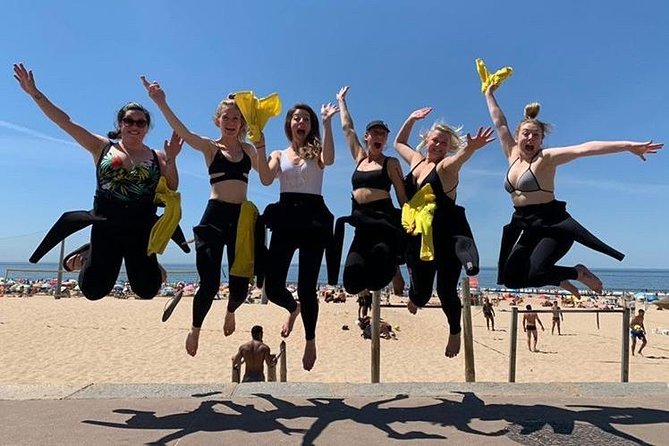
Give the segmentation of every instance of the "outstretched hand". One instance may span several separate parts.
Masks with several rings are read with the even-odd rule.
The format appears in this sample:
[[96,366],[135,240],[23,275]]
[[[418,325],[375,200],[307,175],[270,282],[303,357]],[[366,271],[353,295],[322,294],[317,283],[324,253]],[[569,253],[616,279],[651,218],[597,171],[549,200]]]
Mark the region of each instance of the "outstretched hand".
[[321,108],[321,117],[324,124],[329,122],[334,115],[339,112],[339,107],[331,103],[326,103],[328,104],[323,104]]
[[140,78],[150,98],[156,103],[160,102],[164,102],[166,99],[166,94],[157,81],[149,82],[143,74]]
[[494,132],[491,127],[484,128],[480,127],[473,138],[468,132],[466,136],[467,142],[466,147],[472,150],[477,150],[483,147],[496,139],[493,136]]
[[36,86],[32,70],[27,70],[22,63],[13,65],[14,74],[14,78],[18,81],[21,88],[28,94],[32,96],[35,96],[40,93]]
[[336,99],[339,101],[345,101],[349,88],[349,86],[343,86],[339,91],[336,96]]
[[168,159],[175,160],[178,155],[182,149],[183,143],[183,139],[179,137],[179,135],[173,130],[170,140],[164,140],[164,150],[166,155]]
[[429,115],[432,110],[432,107],[427,107],[416,110],[410,114],[410,119],[416,120],[420,120],[425,118],[428,114]]
[[649,154],[655,154],[659,150],[663,148],[664,143],[655,143],[651,140],[646,142],[636,142],[631,144],[628,150],[634,154],[638,156],[644,161],[646,161],[645,156]]

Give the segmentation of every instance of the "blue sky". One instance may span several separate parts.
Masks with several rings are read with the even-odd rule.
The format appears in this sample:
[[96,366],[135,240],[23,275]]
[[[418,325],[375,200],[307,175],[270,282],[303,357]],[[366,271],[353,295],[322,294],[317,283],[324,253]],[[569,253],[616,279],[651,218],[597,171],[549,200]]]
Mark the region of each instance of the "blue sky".
[[[12,63],[23,62],[34,71],[39,88],[78,122],[97,134],[111,130],[116,110],[130,100],[140,101],[154,112],[155,125],[145,142],[158,149],[170,131],[138,81],[141,74],[160,81],[174,110],[195,133],[218,136],[210,117],[220,99],[231,91],[252,89],[262,96],[277,90],[286,110],[297,101],[316,107],[333,100],[341,85],[351,85],[348,104],[358,129],[371,119],[385,119],[395,134],[410,111],[425,106],[435,107],[432,116],[471,130],[490,122],[473,61],[482,56],[490,68],[511,65],[515,71],[496,96],[514,127],[528,102],[542,102],[541,118],[554,124],[555,130],[545,143],[549,146],[566,145],[592,140],[669,140],[669,55],[668,4],[663,1],[628,2],[616,1],[505,2],[387,1],[201,1],[195,6],[169,1],[61,2],[3,1],[3,26],[0,30],[0,133],[2,212],[0,219],[0,261],[25,261],[48,228],[64,210],[91,208],[95,179],[92,158],[43,115],[12,78]],[[558,170],[556,197],[568,202],[568,211],[594,233],[628,255],[623,264],[575,245],[562,263],[582,262],[594,267],[669,267],[668,208],[667,204],[669,153],[660,153],[645,163],[628,153],[579,160]],[[484,266],[495,266],[502,226],[508,222],[512,210],[510,198],[501,185],[507,165],[496,141],[477,153],[461,172],[458,200],[467,210]],[[189,229],[199,221],[209,195],[206,168],[201,154],[186,146],[179,158],[184,228]],[[335,118],[336,162],[325,173],[324,197],[337,217],[350,212],[350,177],[354,166]],[[249,197],[261,208],[278,199],[278,185],[263,187],[254,173],[250,180]],[[270,121],[265,131],[269,149],[280,149],[288,145],[282,131],[283,117]],[[184,255],[171,244],[162,261],[194,263],[194,254]],[[68,240],[68,249],[77,246],[88,237],[83,233]],[[44,260],[56,261],[57,248]]]

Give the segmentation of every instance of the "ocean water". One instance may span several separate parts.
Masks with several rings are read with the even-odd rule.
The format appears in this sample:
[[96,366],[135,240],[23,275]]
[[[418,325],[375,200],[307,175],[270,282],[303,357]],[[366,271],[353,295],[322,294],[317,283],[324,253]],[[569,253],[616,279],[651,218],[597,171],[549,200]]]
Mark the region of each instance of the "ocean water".
[[[669,288],[669,269],[593,269],[603,282],[605,290],[668,292]],[[0,276],[14,279],[19,278],[31,280],[51,279],[57,277],[57,263],[41,263],[36,265],[28,263],[0,263]],[[182,281],[187,282],[198,282],[198,276],[194,264],[165,264],[170,282]],[[480,288],[500,288],[496,283],[496,268],[482,268],[478,276]],[[296,282],[298,275],[297,265],[290,265],[287,282]],[[325,265],[320,270],[319,282],[323,284],[327,283],[327,277]],[[64,279],[77,279],[77,273],[64,273]],[[227,266],[223,265],[222,282],[227,280]],[[408,273],[403,265],[402,269],[405,280],[408,280]],[[121,270],[119,280],[126,280],[125,272]],[[583,288],[580,284],[576,283],[579,288]]]

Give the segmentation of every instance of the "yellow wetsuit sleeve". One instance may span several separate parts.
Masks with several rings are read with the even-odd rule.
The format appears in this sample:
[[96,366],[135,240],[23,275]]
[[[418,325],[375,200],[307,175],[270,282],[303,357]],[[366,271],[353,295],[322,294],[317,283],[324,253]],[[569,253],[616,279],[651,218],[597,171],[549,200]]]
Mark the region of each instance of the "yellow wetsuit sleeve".
[[512,75],[513,69],[510,67],[504,67],[491,74],[488,70],[483,60],[479,58],[480,59],[476,59],[477,70],[481,81],[481,90],[484,94],[490,86],[498,87],[505,79]]
[[254,274],[255,248],[255,227],[259,212],[256,206],[251,201],[244,201],[241,206],[240,214],[237,226],[237,230],[235,246],[235,259],[230,269],[230,275],[247,278],[251,278]]
[[147,255],[156,254],[162,254],[178,225],[181,218],[180,192],[169,190],[165,177],[161,176],[158,183],[155,194],[154,201],[156,203],[165,205],[163,213],[151,229],[147,251]]
[[247,124],[249,137],[253,143],[258,143],[260,140],[261,133],[269,119],[280,114],[282,105],[278,93],[273,93],[266,97],[258,99],[252,91],[244,91],[235,93],[235,102],[242,113]]

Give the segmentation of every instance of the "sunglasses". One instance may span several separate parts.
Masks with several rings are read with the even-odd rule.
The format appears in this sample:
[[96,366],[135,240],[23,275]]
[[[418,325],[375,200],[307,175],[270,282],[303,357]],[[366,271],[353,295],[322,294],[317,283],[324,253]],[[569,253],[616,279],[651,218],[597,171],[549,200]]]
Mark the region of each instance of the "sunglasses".
[[142,128],[146,127],[148,123],[147,120],[143,119],[135,120],[131,118],[127,117],[123,117],[121,121],[125,127],[130,127],[134,125],[138,127],[138,128]]

